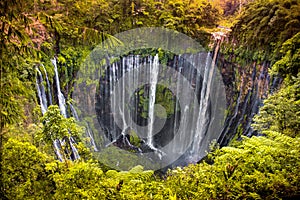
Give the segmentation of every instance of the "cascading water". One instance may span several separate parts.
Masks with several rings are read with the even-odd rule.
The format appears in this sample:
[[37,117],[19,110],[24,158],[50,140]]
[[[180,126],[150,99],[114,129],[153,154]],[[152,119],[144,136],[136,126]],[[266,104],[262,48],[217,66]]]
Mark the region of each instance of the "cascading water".
[[[242,70],[242,82],[233,95],[236,101],[229,115],[224,122],[226,98],[220,91],[224,90],[223,86],[216,83],[223,80],[218,75],[216,64],[218,55],[218,51],[224,35],[215,38],[215,48],[213,53],[200,52],[193,54],[189,53],[171,56],[171,58],[160,60],[161,56],[152,54],[138,55],[128,53],[119,57],[112,57],[105,55],[105,64],[101,52],[92,53],[85,64],[85,70],[79,77],[80,82],[75,86],[73,99],[76,107],[80,110],[80,120],[88,122],[86,132],[87,136],[91,138],[90,144],[101,158],[114,157],[110,160],[119,160],[114,166],[118,167],[124,154],[112,153],[111,149],[117,148],[138,156],[139,162],[134,164],[144,164],[148,161],[164,166],[168,166],[173,164],[197,162],[206,155],[209,145],[213,139],[226,145],[234,136],[241,124],[245,125],[247,131],[251,132],[250,124],[252,116],[244,118],[249,112],[255,113],[259,104],[260,92],[259,87],[264,83],[257,83],[256,67],[248,74]],[[63,115],[67,117],[65,99],[60,89],[56,60],[52,60],[54,67],[59,106]],[[74,117],[79,121],[79,116],[71,103],[70,109]],[[263,68],[260,73],[261,79],[266,78],[267,74]],[[250,77],[252,72],[251,83],[243,76]],[[111,148],[106,155],[105,148]],[[74,142],[73,138],[69,138],[70,142]],[[73,151],[77,151],[70,144]]]
[[208,114],[209,109],[209,99],[211,95],[211,90],[214,88],[212,87],[213,81],[213,76],[215,73],[215,66],[222,38],[222,37],[216,39],[216,46],[213,53],[213,57],[212,61],[210,58],[212,54],[208,53],[204,70],[204,74],[201,91],[200,105],[199,112],[196,125],[194,141],[192,147],[191,156],[192,154],[192,161],[195,162],[199,161],[203,156],[204,155],[200,155],[196,152],[201,152],[201,148],[206,145],[202,145],[203,139],[207,133],[208,128],[214,116],[213,117]]
[[195,162],[196,162],[200,159],[197,154],[196,152],[199,152],[201,145],[202,140],[207,130],[208,125],[209,123],[210,117],[207,113],[208,107],[209,102],[208,102],[210,94],[210,87],[212,79],[212,74],[214,70],[214,66],[213,65],[210,61],[210,54],[207,55],[207,57],[204,71],[203,84],[202,82],[201,94],[199,112],[197,119],[195,133],[194,141],[192,146],[191,155],[196,156],[191,159]]
[[[259,63],[255,61],[250,62],[243,65],[236,64],[230,59],[234,59],[234,55],[228,60],[220,59],[219,63],[223,69],[223,77],[226,87],[228,87],[227,96],[232,97],[237,97],[227,101],[232,103],[229,110],[229,114],[226,119],[224,128],[218,140],[217,140],[220,145],[223,146],[227,145],[234,137],[242,135],[242,134],[250,137],[259,134],[250,126],[253,122],[253,117],[259,112],[259,108],[262,104],[262,100],[268,96],[268,93],[274,91],[275,87],[274,86],[274,82],[277,82],[276,77],[274,78],[273,83],[270,83],[270,76],[268,73],[268,68],[270,64],[266,61]],[[233,99],[237,99],[234,102]]]
[[48,93],[49,97],[48,95],[49,99],[48,97],[49,101],[49,105],[52,105],[52,100],[51,87],[48,76],[47,72],[43,64],[41,64],[42,67],[45,74],[46,81],[48,89]]
[[58,101],[59,107],[61,111],[61,114],[65,117],[67,117],[67,113],[65,103],[65,98],[62,93],[60,87],[60,82],[58,73],[57,64],[56,58],[52,58],[54,59],[51,59],[51,61],[54,67],[55,77],[56,84],[57,90]]
[[[123,122],[122,138],[125,140],[126,140],[126,137],[124,137],[126,133],[125,131],[126,131],[128,126],[126,121],[125,118],[125,114],[124,116],[125,110],[125,90],[126,89],[122,90],[122,96],[121,94],[122,99],[122,103],[120,108],[119,106],[119,110],[122,116]],[[125,73],[126,71],[126,67],[130,67],[130,59],[129,59],[127,64],[123,63],[122,73]],[[122,79],[123,83],[124,86],[125,83],[125,79]],[[113,88],[113,86],[114,82],[111,82],[112,86],[111,88]],[[127,60],[123,60],[124,63]],[[115,81],[115,78],[114,79]]]
[[80,121],[79,117],[76,110],[72,104],[70,103],[69,102],[70,109],[73,117],[78,121]]
[[[160,167],[185,163],[197,162],[206,155],[209,145],[213,139],[225,146],[234,136],[240,127],[244,128],[250,124],[252,116],[249,112],[256,112],[262,91],[257,88],[268,83],[262,82],[257,84],[257,74],[251,70],[252,65],[245,68],[228,61],[220,69],[219,65],[222,57],[218,53],[221,44],[226,34],[219,32],[214,34],[214,52],[208,53],[198,49],[194,52],[181,51],[176,53],[176,42],[163,44],[161,49],[168,48],[175,52],[171,57],[167,52],[166,57],[154,55],[153,45],[159,46],[166,38],[172,40],[179,34],[164,38],[169,32],[159,29],[158,35],[155,28],[149,31],[135,30],[123,33],[118,36],[127,46],[107,50],[102,46],[94,50],[85,61],[83,70],[78,73],[78,78],[81,82],[75,86],[73,97],[79,110],[81,110],[82,118],[92,118],[96,137],[96,143],[99,147],[99,157],[106,157],[103,162],[113,167],[120,167],[125,151],[136,155],[141,162],[135,162],[135,164],[147,165],[147,159],[154,163],[159,163]],[[147,48],[153,49],[137,50],[130,50],[133,40],[140,49]],[[178,42],[180,49],[185,48],[187,39],[185,38],[185,43]],[[263,69],[260,73],[263,80],[267,75]],[[229,109],[227,118],[225,118],[225,109]],[[83,105],[88,98],[90,105]],[[139,36],[145,43],[140,44]],[[217,76],[221,70],[222,78]],[[226,90],[227,98],[222,93]],[[111,155],[114,150],[119,153]],[[95,110],[90,109],[95,104]],[[226,87],[222,86],[224,80]],[[231,67],[227,72],[227,66]],[[256,74],[251,77],[252,72]],[[114,164],[114,160],[119,160]],[[102,141],[103,145],[99,145]]]
[[76,143],[73,137],[71,135],[69,138],[69,143],[71,148],[73,159],[73,160],[77,160],[80,159],[80,156],[77,149],[74,145],[75,143],[76,145]]
[[36,77],[36,81],[37,91],[40,103],[42,114],[44,114],[47,110],[47,100],[45,90],[43,83],[43,78],[42,74],[38,68],[36,68],[37,73],[38,75]]
[[[89,123],[86,123],[85,128],[86,135],[90,140],[90,145],[93,147],[94,151],[98,151],[98,149],[95,143],[91,128],[90,127],[88,124]],[[70,102],[69,105],[72,115],[75,119],[76,121],[80,121],[78,114],[76,110],[72,104]]]
[[[67,117],[67,112],[65,98],[61,91],[60,84],[59,76],[57,67],[57,63],[56,58],[52,58],[51,61],[54,67],[55,77],[56,84],[57,90],[58,102],[61,113],[64,117]],[[80,158],[79,154],[77,150],[74,145],[75,143],[75,142],[72,136],[70,135],[69,139],[69,143],[72,151],[73,159],[75,160]]]
[[55,153],[57,156],[58,159],[60,159],[58,160],[62,162],[64,160],[62,155],[61,152],[62,147],[61,149],[61,144],[59,140],[54,140],[53,143]]
[[159,66],[158,56],[157,54],[154,58],[153,63],[151,66],[150,71],[150,86],[149,105],[149,123],[150,123],[148,131],[147,140],[147,144],[150,148],[154,148],[153,141],[153,134],[154,116],[154,110],[156,94],[156,90],[158,78]]
[[[223,80],[218,76],[219,72],[216,66],[220,45],[225,35],[221,33],[215,35],[215,45],[214,52],[208,53],[204,52],[180,54],[161,59],[161,55],[154,54],[138,55],[127,53],[119,57],[115,55],[111,57],[100,49],[96,49],[85,62],[83,73],[78,75],[80,83],[75,86],[73,97],[75,104],[81,112],[81,119],[93,119],[91,123],[96,140],[92,141],[99,152],[100,157],[110,157],[110,152],[116,150],[108,150],[106,155],[106,148],[112,149],[117,148],[136,155],[141,162],[136,164],[142,164],[147,163],[147,159],[162,166],[166,166],[175,163],[184,163],[197,162],[204,157],[212,140],[216,140],[223,145],[229,143],[242,123],[251,132],[248,125],[250,124],[252,115],[247,118],[248,112],[255,113],[259,104],[259,87],[266,82],[257,84],[257,76],[255,70],[249,72],[240,70],[233,75],[242,73],[242,84],[238,86],[239,81],[236,81],[237,85],[232,86],[238,89],[232,96],[237,97],[232,105],[229,114],[224,123],[226,105],[233,102],[232,98],[226,102],[222,84]],[[119,159],[126,156],[121,154],[114,154],[111,160],[118,160],[115,166],[119,168]],[[263,80],[267,75],[263,69],[260,73]],[[247,82],[252,72],[251,85]],[[91,109],[95,104],[95,110]],[[227,93],[229,99],[231,94]]]
[[[214,115],[224,115],[225,97],[219,92],[217,81],[212,78],[218,74],[214,67],[215,57],[211,59],[211,53],[204,53],[176,55],[165,64],[161,64],[158,55],[152,56],[128,55],[108,65],[100,71],[101,76],[98,81],[98,85],[90,88],[97,88],[95,92],[86,90],[86,84],[77,85],[74,90],[75,102],[84,102],[87,97],[96,94],[95,103],[96,113],[90,113],[86,105],[79,105],[83,119],[90,116],[97,116],[97,122],[94,121],[94,126],[93,130],[97,130],[98,137],[104,143],[101,148],[97,147],[100,152],[107,148],[116,146],[125,150],[142,156],[141,162],[147,162],[143,159],[148,159],[155,163],[171,164],[183,155],[186,162],[196,162],[205,155],[211,141],[218,138],[222,125],[219,120],[224,117]],[[213,105],[217,100],[219,108],[218,112]],[[99,139],[95,143],[99,144]]]
[[[39,97],[42,114],[44,115],[47,110],[48,106],[46,94],[45,89],[43,83],[43,76],[38,67],[36,68],[38,75],[37,77],[36,75],[36,81],[38,97]],[[61,148],[60,141],[56,140],[54,141],[53,142],[54,150],[56,154],[58,159],[61,161],[63,161],[63,157],[60,151]],[[49,97],[50,100],[53,97],[49,96],[52,94],[49,92],[48,91]],[[46,70],[45,71],[45,76],[48,77]],[[48,78],[46,78],[47,82],[47,84],[49,83]]]
[[93,134],[91,129],[87,123],[85,127],[86,127],[86,129],[87,137],[90,138],[90,144],[93,148],[95,152],[99,151],[96,145],[94,138],[92,134]]
[[[39,68],[36,68],[38,75],[36,78],[37,91],[40,102],[41,110],[43,115],[47,110],[48,106],[47,97],[44,85],[43,84],[43,76]],[[59,78],[57,68],[56,60],[55,58],[51,60],[51,61],[54,67],[56,84],[57,87],[58,101],[61,112],[63,116],[67,117],[65,102],[65,98],[61,92]],[[66,144],[66,141],[61,141],[57,139],[53,141],[54,150],[56,154],[58,159],[63,162],[63,155],[61,154],[62,144]],[[68,138],[70,147],[72,152],[72,159],[75,160],[80,158],[78,151],[74,145],[75,143],[74,138],[71,136]],[[42,65],[45,74],[47,86],[48,88],[48,97],[50,104],[48,105],[52,105],[52,99],[50,82],[49,81],[47,72],[44,66]]]

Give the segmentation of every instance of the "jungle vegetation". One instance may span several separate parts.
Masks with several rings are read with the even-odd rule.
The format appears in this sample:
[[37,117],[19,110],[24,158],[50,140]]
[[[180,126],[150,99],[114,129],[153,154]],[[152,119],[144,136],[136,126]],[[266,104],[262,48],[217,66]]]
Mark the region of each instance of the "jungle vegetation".
[[[300,84],[300,0],[251,0],[247,1],[227,0],[208,1],[204,0],[124,0],[120,1],[112,0],[1,0],[0,5],[0,79],[0,198],[5,199],[294,199],[300,196],[300,134]],[[282,84],[265,99],[259,113],[254,119],[253,126],[262,136],[245,137],[241,136],[238,141],[233,141],[230,146],[220,148],[217,143],[211,146],[211,151],[202,162],[172,169],[162,176],[150,170],[144,170],[142,166],[137,166],[128,171],[118,171],[105,167],[94,158],[90,149],[86,147],[84,141],[79,142],[76,146],[81,156],[80,160],[72,161],[65,154],[63,162],[57,160],[53,150],[52,139],[61,139],[71,131],[73,135],[80,137],[83,128],[74,122],[74,118],[64,118],[60,113],[58,106],[51,106],[43,117],[37,99],[35,83],[36,66],[44,64],[49,74],[53,75],[50,59],[56,56],[59,62],[63,94],[69,97],[73,82],[72,77],[79,68],[81,60],[100,42],[107,39],[111,41],[111,46],[119,42],[112,36],[119,32],[139,27],[159,26],[177,30],[197,40],[204,46],[208,46],[210,39],[210,33],[216,30],[219,24],[227,24],[232,30],[229,35],[229,39],[222,49],[222,53],[235,56],[236,63],[246,60],[258,62],[265,61],[270,63],[269,71],[272,75],[280,76],[283,80]]]

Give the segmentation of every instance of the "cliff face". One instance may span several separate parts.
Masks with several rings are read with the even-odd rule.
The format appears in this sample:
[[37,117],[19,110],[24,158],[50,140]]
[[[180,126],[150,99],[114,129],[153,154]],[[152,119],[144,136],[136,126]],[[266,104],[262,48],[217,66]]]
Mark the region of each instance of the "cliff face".
[[218,67],[222,75],[226,91],[228,113],[221,136],[218,141],[222,146],[226,145],[236,136],[246,135],[248,136],[257,135],[258,133],[252,129],[251,125],[254,115],[258,113],[259,108],[262,104],[262,100],[266,98],[282,81],[279,77],[271,77],[267,70],[270,66],[270,63],[266,61],[259,63],[252,61],[244,65],[236,64],[234,61],[234,55],[226,59],[224,55],[220,55],[218,61]]

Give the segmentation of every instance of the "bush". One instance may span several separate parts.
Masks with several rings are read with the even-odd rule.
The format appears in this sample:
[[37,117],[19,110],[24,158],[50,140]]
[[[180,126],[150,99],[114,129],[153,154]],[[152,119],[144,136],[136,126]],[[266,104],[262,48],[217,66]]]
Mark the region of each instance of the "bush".
[[53,190],[53,186],[47,177],[47,174],[44,168],[48,158],[46,155],[38,151],[36,147],[27,142],[20,142],[14,139],[10,139],[3,145],[2,168],[2,181],[4,190],[8,199],[36,199],[36,197],[43,198],[48,198],[48,196]]

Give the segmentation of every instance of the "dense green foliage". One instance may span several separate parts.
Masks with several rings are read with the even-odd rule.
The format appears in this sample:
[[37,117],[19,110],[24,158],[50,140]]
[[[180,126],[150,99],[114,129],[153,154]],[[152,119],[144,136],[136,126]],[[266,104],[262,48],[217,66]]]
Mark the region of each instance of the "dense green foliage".
[[263,131],[268,130],[277,131],[283,133],[292,137],[300,136],[300,86],[299,88],[300,82],[299,75],[294,84],[282,87],[281,90],[277,91],[264,101],[264,106],[261,107],[259,115],[256,116],[255,121],[256,123],[252,125],[257,128],[259,131]]
[[[236,23],[232,28],[231,41],[233,41],[230,45],[229,52],[233,53],[241,59],[238,60],[255,60],[259,62],[267,60],[272,62],[273,64],[280,59],[285,56],[285,61],[288,59],[294,59],[296,62],[297,55],[295,51],[299,48],[298,41],[299,36],[296,35],[300,30],[300,2],[297,0],[287,0],[283,1],[279,0],[257,0],[251,2],[245,6]],[[294,68],[292,69],[287,69],[291,72],[292,70],[296,75],[299,68],[299,63],[295,62],[295,66],[289,66]],[[291,53],[296,56],[293,58],[289,58]],[[285,69],[282,69],[281,72],[285,72]],[[281,74],[285,76],[285,73]]]
[[110,45],[114,45],[118,43],[111,35],[134,28],[149,26],[161,26],[180,31],[202,42],[202,45],[207,45],[210,36],[207,31],[208,28],[212,28],[216,26],[220,14],[218,10],[204,0],[191,3],[190,1],[156,1],[152,0],[148,1],[129,1],[125,0],[120,3],[116,1],[91,0],[85,1],[76,0],[50,1],[39,0],[35,1],[26,0],[22,1],[10,1],[6,0],[1,2],[1,22],[0,26],[1,32],[0,44],[1,58],[1,111],[0,115],[1,119],[1,128],[8,124],[13,124],[22,118],[23,102],[33,98],[28,94],[33,94],[34,88],[34,83],[35,67],[42,63],[46,64],[46,68],[52,68],[49,59],[57,55],[60,67],[59,72],[65,75],[61,77],[64,89],[68,94],[73,83],[72,79],[79,68],[79,63],[92,48],[103,40],[108,39]]
[[284,1],[272,0],[257,0],[246,5],[237,22],[232,28],[231,38],[233,43],[226,45],[228,53],[235,57],[235,62],[241,63],[243,67],[247,68],[247,63],[255,63],[259,64],[265,62],[270,63],[271,67],[269,70],[273,76],[283,77],[284,81],[283,86],[277,91],[264,101],[264,105],[260,110],[260,114],[255,117],[255,123],[253,126],[259,131],[271,130],[283,133],[293,137],[299,136],[299,82],[300,68],[299,64],[300,59],[299,55],[300,49],[299,43],[300,33],[300,0],[288,0]]
[[177,194],[184,199],[192,198],[197,199],[272,199],[286,197],[297,193],[299,178],[297,174],[299,173],[299,159],[297,153],[299,146],[299,139],[293,139],[275,132],[269,132],[267,137],[260,137],[244,138],[243,142],[237,144],[236,147],[226,147],[217,150],[209,156],[214,165],[209,165],[205,163],[198,165],[185,168],[176,172],[172,172],[167,182],[171,185],[171,188],[176,187]]
[[103,172],[96,162],[88,162],[80,161],[74,162],[66,161],[68,165],[55,161],[28,142],[20,142],[14,139],[9,139],[4,146],[3,167],[2,171],[4,188],[8,198],[23,199],[33,199],[46,197],[51,199],[157,199],[268,199],[293,197],[299,194],[299,156],[300,144],[299,137],[293,138],[276,132],[266,131],[266,137],[259,137],[245,138],[231,147],[217,148],[208,157],[205,162],[183,168],[177,168],[168,172],[167,176],[163,179],[155,177],[153,171],[143,171],[143,166],[137,166],[127,172],[119,172],[112,170]]
[[273,73],[282,75],[282,76],[287,78],[287,81],[292,82],[293,82],[292,77],[295,76],[300,73],[299,68],[300,70],[300,32],[296,34],[291,38],[284,42],[282,46],[281,45],[280,53],[283,55],[276,61],[277,62],[273,65],[272,70]]
[[[128,0],[119,1],[113,0],[50,0],[5,0],[0,2],[0,78],[0,198],[7,199],[273,199],[300,198],[300,142],[299,137],[300,123],[300,93],[299,88],[300,38],[300,4],[299,0],[252,0],[242,8],[236,0],[216,1],[222,2],[221,7],[204,0],[195,1],[185,0],[140,0],[136,1]],[[264,61],[272,63],[271,72],[285,78],[283,86],[266,99],[252,126],[264,136],[248,138],[244,137],[239,141],[234,141],[230,147],[216,148],[201,163],[171,170],[162,177],[157,177],[153,171],[144,170],[144,166],[136,166],[127,171],[110,170],[98,162],[85,145],[82,128],[76,124],[73,118],[63,118],[57,106],[50,106],[43,117],[40,113],[35,95],[35,68],[43,64],[52,77],[53,70],[49,59],[55,56],[58,60],[63,92],[66,97],[72,92],[73,78],[79,68],[80,62],[95,46],[105,39],[109,39],[112,46],[120,42],[109,36],[132,28],[152,26],[164,27],[177,30],[199,40],[205,47],[210,39],[209,31],[219,23],[221,8],[225,9],[223,14],[228,15],[238,10],[239,14],[229,40],[234,42],[223,46],[227,53],[235,56],[235,62]],[[67,138],[71,135],[77,140],[76,146],[82,159],[70,161],[68,151],[61,151],[64,157],[63,162],[57,161],[53,150],[53,140]],[[131,157],[124,154],[124,163],[129,166]],[[108,148],[107,151],[118,154],[117,148]],[[170,104],[165,113],[171,113],[174,106]],[[171,93],[159,100],[172,98]],[[165,114],[160,110],[156,110],[158,116]],[[70,148],[66,145],[63,149]]]

